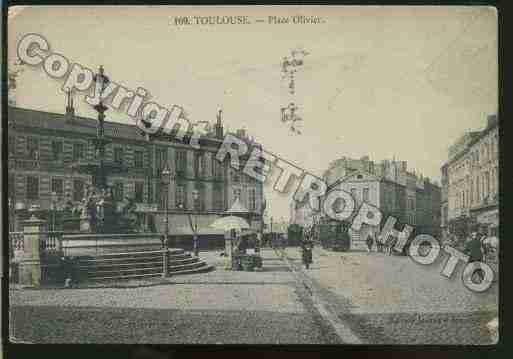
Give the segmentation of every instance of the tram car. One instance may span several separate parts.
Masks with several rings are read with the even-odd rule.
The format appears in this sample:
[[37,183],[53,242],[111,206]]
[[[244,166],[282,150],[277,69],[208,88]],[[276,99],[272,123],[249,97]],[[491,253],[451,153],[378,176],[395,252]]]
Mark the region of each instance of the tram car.
[[288,245],[291,246],[300,246],[304,238],[304,228],[301,226],[297,224],[292,224],[288,226],[287,235]]
[[325,249],[335,251],[347,251],[350,249],[350,245],[349,224],[345,222],[335,221],[331,221],[321,224],[317,224],[318,230],[319,239],[321,246]]

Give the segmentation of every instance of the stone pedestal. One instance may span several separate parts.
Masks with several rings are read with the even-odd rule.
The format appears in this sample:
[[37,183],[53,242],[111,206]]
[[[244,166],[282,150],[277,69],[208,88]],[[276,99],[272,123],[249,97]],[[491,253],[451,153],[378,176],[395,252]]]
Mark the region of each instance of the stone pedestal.
[[227,269],[232,269],[232,240],[229,236],[225,235],[225,257],[226,261],[225,261]]
[[91,232],[91,228],[89,216],[82,214],[80,218],[80,232],[86,233],[90,233]]
[[44,221],[37,218],[33,215],[30,219],[22,222],[24,235],[23,242],[23,251],[20,255],[19,268],[19,284],[26,285],[39,286],[41,283],[41,252],[40,254],[41,243],[44,239],[43,236],[47,235],[47,223]]

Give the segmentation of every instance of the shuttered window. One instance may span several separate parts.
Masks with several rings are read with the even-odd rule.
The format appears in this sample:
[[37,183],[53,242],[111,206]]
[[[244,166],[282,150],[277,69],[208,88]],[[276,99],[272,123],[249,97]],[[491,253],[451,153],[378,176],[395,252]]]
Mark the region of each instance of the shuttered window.
[[28,199],[39,199],[39,178],[36,176],[27,176],[26,188],[27,198]]

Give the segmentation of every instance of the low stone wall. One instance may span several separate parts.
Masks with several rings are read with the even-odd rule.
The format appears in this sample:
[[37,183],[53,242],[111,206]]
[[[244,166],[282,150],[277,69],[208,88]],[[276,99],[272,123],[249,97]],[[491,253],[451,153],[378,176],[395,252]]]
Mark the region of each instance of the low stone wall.
[[62,236],[62,248],[64,256],[86,256],[106,254],[152,250],[158,250],[162,248],[162,236],[159,234],[70,234]]

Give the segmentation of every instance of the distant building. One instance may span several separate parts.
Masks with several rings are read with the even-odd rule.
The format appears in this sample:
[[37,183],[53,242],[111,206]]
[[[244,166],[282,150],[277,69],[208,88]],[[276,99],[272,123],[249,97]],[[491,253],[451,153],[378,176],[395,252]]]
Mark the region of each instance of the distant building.
[[[200,234],[215,232],[208,226],[235,202],[237,197],[250,214],[252,228],[260,229],[263,197],[262,183],[228,166],[228,161],[221,163],[215,159],[215,154],[223,139],[223,126],[220,111],[213,129],[208,135],[201,138],[199,150],[180,142],[159,136],[151,140],[134,125],[105,121],[105,137],[111,141],[106,146],[106,160],[124,164],[128,169],[127,173],[108,176],[108,185],[112,186],[114,196],[119,200],[129,197],[134,198],[141,215],[150,214],[154,216],[157,231],[164,232],[165,207],[168,200],[170,212],[170,234],[191,234],[188,215],[194,214]],[[27,208],[31,205],[38,205],[44,211],[51,208],[51,193],[56,192],[59,207],[68,201],[76,205],[83,199],[87,187],[93,185],[91,176],[73,171],[73,164],[94,160],[94,139],[96,135],[96,119],[76,116],[72,105],[68,104],[65,114],[52,113],[12,107],[8,107],[8,195],[11,203],[20,204]],[[175,176],[170,185],[162,183],[161,173],[167,165]],[[248,143],[248,147],[260,146],[242,132],[238,132],[242,139]]]
[[[438,185],[425,178],[407,170],[407,165],[406,161],[386,160],[376,164],[367,157],[356,160],[344,157],[332,163],[323,176],[328,185],[328,192],[336,189],[345,191],[351,194],[356,203],[356,210],[365,202],[379,208],[383,215],[383,222],[389,216],[395,216],[400,224],[409,224],[415,227],[418,233],[425,233],[439,236],[441,217],[440,213],[441,189]],[[293,221],[301,225],[310,224],[317,220],[318,213],[314,211],[305,203],[293,203],[294,212]],[[378,231],[378,227],[363,226],[361,233],[352,233],[353,242],[351,246],[356,247],[362,244],[369,232]]]
[[498,115],[490,115],[487,119],[486,127],[480,131],[473,131],[465,133],[449,148],[447,162],[441,167],[444,199],[442,206],[442,212],[444,216],[443,223],[446,227],[455,219],[466,217],[474,219],[479,223],[489,225],[491,231],[496,233],[498,226],[499,212],[498,203],[499,199],[498,172]]

